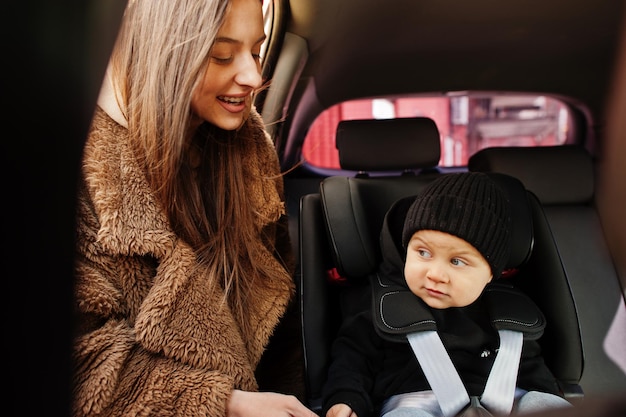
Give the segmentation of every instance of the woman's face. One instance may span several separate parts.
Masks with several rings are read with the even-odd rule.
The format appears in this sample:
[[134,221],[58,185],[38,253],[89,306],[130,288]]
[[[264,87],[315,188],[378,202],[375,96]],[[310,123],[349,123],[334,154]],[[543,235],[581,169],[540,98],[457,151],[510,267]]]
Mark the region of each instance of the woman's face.
[[198,126],[203,120],[226,130],[238,129],[248,117],[252,103],[252,94],[262,85],[260,58],[261,46],[265,38],[263,23],[262,6],[260,0],[232,0],[226,13],[225,20],[217,35],[215,43],[210,54],[208,66],[201,84],[197,86],[192,95],[191,108]]
[[408,244],[404,273],[407,284],[412,293],[419,297],[428,305],[433,308],[442,309],[450,307],[464,307],[476,301],[485,287],[492,279],[491,269],[484,257],[471,244],[460,238],[447,233],[431,230],[418,230],[412,237]]

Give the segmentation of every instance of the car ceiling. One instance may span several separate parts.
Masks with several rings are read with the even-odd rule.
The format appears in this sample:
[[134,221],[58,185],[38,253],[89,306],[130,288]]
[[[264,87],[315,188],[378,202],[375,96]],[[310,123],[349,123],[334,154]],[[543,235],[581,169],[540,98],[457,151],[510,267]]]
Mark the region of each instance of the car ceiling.
[[[525,0],[521,1],[403,0],[288,0],[291,16],[287,24],[287,31],[305,39],[309,49],[309,57],[300,77],[314,86],[315,103],[319,110],[348,99],[402,93],[432,93],[467,90],[540,92],[566,96],[584,103],[593,114],[601,115],[612,74],[613,64],[624,13],[624,2],[617,0]],[[291,114],[301,113],[291,103]],[[310,117],[302,123],[311,123]]]
[[624,2],[613,0],[574,1],[570,0],[478,1],[444,0],[316,0],[289,0],[292,17],[288,30],[307,40],[311,56],[305,74],[315,76],[318,96],[321,102],[328,105],[353,97],[413,91],[428,92],[459,90],[510,90],[551,92],[579,98],[595,108],[601,104],[609,78],[623,14]]

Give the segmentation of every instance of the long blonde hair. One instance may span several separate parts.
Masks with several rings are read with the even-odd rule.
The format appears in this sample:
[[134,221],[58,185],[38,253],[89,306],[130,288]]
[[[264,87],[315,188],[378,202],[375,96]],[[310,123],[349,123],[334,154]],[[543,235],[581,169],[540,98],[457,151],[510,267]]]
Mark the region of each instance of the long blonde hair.
[[[189,131],[191,116],[190,103],[193,90],[201,80],[208,64],[208,56],[229,4],[229,0],[130,0],[111,60],[111,71],[120,106],[127,119],[129,132],[138,160],[145,170],[148,181],[168,215],[173,229],[194,248],[202,265],[206,266],[208,282],[212,285],[221,284],[232,307],[241,318],[245,317],[245,301],[253,282],[262,285],[264,281],[259,279],[277,273],[254,261],[259,237],[254,220],[255,215],[245,187],[242,156],[247,141],[240,138],[253,138],[254,134],[248,120],[238,131],[227,132],[206,123],[194,133]],[[192,149],[200,156],[200,166],[195,168],[189,159]],[[263,242],[272,244],[272,238]]]

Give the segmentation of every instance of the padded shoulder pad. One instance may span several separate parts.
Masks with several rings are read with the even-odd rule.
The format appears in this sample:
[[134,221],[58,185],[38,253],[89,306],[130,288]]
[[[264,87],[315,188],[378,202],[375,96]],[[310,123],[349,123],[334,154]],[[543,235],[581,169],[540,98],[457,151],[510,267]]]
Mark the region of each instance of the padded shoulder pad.
[[436,330],[436,322],[424,302],[405,288],[400,287],[392,283],[382,282],[378,274],[372,276],[373,300],[373,306],[374,324],[377,331],[382,337],[389,340],[406,342],[406,334],[414,332],[430,330]]
[[546,321],[544,315],[534,302],[525,294],[511,286],[499,283],[493,283],[485,288],[483,295],[486,304],[489,310],[492,323],[495,328],[499,330],[511,330],[520,332],[524,334],[524,338],[528,340],[536,340],[542,335],[546,325]]

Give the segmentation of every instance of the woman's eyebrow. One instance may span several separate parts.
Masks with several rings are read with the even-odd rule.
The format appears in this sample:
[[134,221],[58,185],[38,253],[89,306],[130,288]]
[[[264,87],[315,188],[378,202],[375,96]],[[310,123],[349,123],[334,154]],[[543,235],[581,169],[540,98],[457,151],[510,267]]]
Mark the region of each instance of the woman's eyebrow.
[[[234,44],[242,44],[243,42],[239,40],[227,37],[217,37],[215,40],[216,44],[218,42]],[[266,35],[264,34],[254,42],[254,45],[264,42],[266,38]]]

